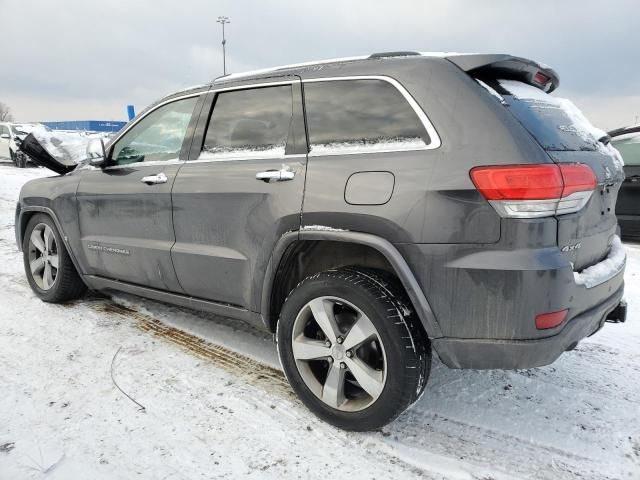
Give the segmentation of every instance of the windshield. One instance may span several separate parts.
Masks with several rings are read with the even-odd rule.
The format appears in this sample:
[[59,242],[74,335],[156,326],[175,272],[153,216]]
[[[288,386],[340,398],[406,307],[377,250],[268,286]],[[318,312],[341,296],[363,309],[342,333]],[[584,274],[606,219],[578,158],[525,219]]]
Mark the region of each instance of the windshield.
[[622,135],[613,139],[611,143],[620,151],[626,165],[635,166],[640,166],[640,133],[633,133],[631,134]]
[[569,100],[549,95],[538,88],[520,81],[499,79],[482,83],[492,94],[501,98],[502,102],[520,122],[535,138],[546,151],[594,151],[599,149],[599,139],[605,137],[606,133],[594,127],[579,109]]
[[11,128],[13,132],[14,135],[22,137],[23,137],[29,134],[27,132],[23,130],[18,126],[12,126]]

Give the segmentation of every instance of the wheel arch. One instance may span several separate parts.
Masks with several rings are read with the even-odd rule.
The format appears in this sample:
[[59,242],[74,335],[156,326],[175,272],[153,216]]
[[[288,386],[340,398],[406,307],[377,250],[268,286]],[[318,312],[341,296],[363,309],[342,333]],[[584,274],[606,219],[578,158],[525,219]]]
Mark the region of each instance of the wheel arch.
[[274,332],[276,327],[280,310],[288,294],[301,278],[294,274],[296,267],[303,272],[307,271],[298,265],[303,256],[319,246],[323,251],[342,243],[346,249],[340,251],[332,250],[332,256],[320,262],[310,263],[308,274],[317,273],[319,266],[325,266],[322,270],[347,265],[340,262],[347,258],[354,258],[354,252],[358,252],[366,258],[364,266],[380,268],[394,274],[401,282],[416,312],[429,339],[441,337],[442,333],[428,301],[411,270],[401,254],[389,241],[375,235],[358,232],[331,230],[302,230],[285,234],[276,245],[266,270],[260,300],[260,309],[262,321],[268,330]]
[[28,223],[33,216],[37,214],[42,213],[50,217],[54,223],[63,241],[65,247],[73,264],[81,278],[82,278],[81,270],[74,253],[70,246],[68,236],[66,235],[61,223],[55,213],[51,208],[43,206],[27,206],[21,208],[17,214],[16,225],[16,240],[19,250],[22,251],[22,248],[24,237]]

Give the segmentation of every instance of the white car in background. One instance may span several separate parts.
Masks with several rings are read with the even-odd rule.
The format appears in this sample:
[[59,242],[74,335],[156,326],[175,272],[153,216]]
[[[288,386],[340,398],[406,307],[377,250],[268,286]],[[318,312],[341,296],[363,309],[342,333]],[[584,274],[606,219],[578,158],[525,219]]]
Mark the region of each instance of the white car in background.
[[0,124],[0,158],[10,160],[16,164],[19,168],[24,168],[29,159],[20,149],[20,144],[25,137],[30,133],[34,126],[30,124],[17,124],[5,122]]

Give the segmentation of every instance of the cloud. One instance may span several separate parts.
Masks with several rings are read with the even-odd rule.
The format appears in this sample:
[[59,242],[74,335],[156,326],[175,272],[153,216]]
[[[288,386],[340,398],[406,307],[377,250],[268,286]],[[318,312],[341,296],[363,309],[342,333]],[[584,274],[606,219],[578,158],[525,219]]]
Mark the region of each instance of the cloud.
[[[123,118],[126,103],[135,103],[138,109],[172,90],[208,81],[222,73],[220,26],[215,21],[218,15],[229,15],[227,62],[229,72],[317,59],[402,49],[446,51],[507,52],[536,59],[553,66],[561,75],[561,94],[578,96],[597,115],[608,120],[615,115],[627,118],[639,113],[632,99],[640,93],[640,63],[636,61],[640,32],[637,25],[637,1],[617,0],[603,3],[580,0],[521,2],[509,0],[478,1],[468,0],[350,0],[296,1],[196,0],[177,2],[173,0],[111,0],[107,2],[27,0],[17,1],[0,0],[4,38],[9,40],[0,51],[0,99],[10,104],[18,119],[70,119],[96,117]],[[596,106],[614,97],[617,107]]]

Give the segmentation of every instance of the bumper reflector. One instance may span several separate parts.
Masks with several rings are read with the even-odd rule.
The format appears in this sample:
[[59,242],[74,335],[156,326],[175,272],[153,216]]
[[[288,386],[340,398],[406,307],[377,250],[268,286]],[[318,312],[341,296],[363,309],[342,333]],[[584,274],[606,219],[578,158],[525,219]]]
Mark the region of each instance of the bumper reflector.
[[540,314],[535,317],[535,323],[538,330],[554,328],[561,324],[566,318],[568,313],[568,308],[563,310],[559,311]]

